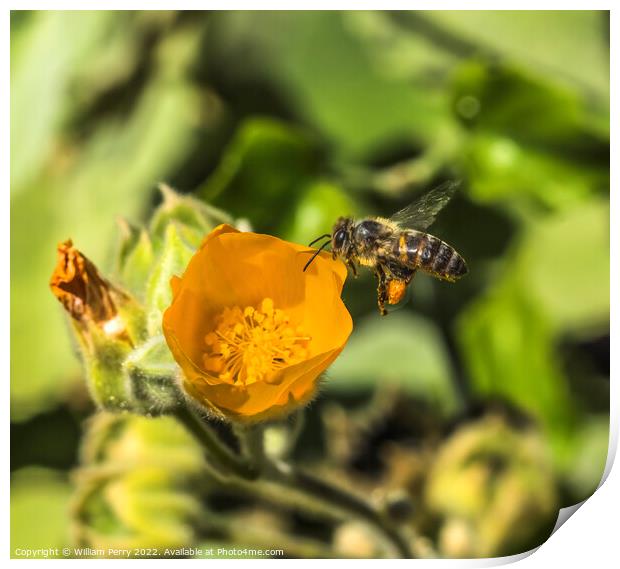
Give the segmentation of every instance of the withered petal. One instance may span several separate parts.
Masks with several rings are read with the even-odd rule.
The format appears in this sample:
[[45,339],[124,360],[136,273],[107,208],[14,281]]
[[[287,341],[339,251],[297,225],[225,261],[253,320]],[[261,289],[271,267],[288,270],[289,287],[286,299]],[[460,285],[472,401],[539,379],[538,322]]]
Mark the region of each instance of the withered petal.
[[79,321],[86,318],[98,323],[106,322],[115,317],[118,311],[112,296],[113,291],[119,292],[107,280],[102,277],[94,264],[77,249],[73,245],[70,239],[63,243],[59,243],[57,249],[57,263],[50,280],[50,287],[52,292],[74,319]]

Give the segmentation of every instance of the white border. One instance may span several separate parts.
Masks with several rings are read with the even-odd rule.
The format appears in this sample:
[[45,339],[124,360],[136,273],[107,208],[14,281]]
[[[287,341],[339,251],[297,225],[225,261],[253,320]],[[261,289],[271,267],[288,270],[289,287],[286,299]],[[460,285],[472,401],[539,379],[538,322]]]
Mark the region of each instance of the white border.
[[17,1],[12,0],[6,3],[9,9],[86,10],[163,10],[176,9],[211,10],[286,10],[291,11],[302,10],[457,10],[609,10],[614,6],[611,1],[594,0],[590,2],[579,0],[523,0],[519,2],[504,2],[500,5],[490,0],[474,0],[470,2],[451,0],[418,0],[414,2],[408,2],[401,0],[385,0],[381,2],[370,0],[347,0],[336,2],[325,0],[315,0],[311,2],[297,2],[293,4],[280,0],[267,0],[260,2],[256,0],[237,1],[233,0],[213,0],[206,2],[183,0],[174,3],[162,0],[124,2],[119,0],[110,0],[106,2],[91,2],[86,5],[75,0],[54,1],[48,0]]
[[[620,502],[620,476],[617,468],[611,468],[616,453],[618,438],[618,389],[617,385],[618,353],[611,349],[611,414],[610,449],[604,482],[594,495],[582,504],[578,515],[574,516],[555,533],[532,555],[525,554],[508,558],[481,560],[401,560],[393,563],[415,563],[416,567],[484,567],[501,565],[522,559],[521,564],[527,567],[547,567],[566,563],[583,565],[588,563],[598,567],[616,566],[620,557],[617,551],[617,531],[614,516],[614,506]],[[495,10],[512,9],[611,10],[611,62],[618,61],[616,33],[618,33],[618,15],[611,2],[566,0],[562,1],[524,0],[498,6],[496,2],[484,1],[466,2],[444,1],[421,1],[413,3],[385,0],[380,4],[364,0],[339,2],[316,0],[303,6],[297,3],[293,6],[283,1],[241,2],[215,0],[210,2],[177,1],[173,7],[177,9],[202,9],[219,10],[240,9],[305,10],[328,9],[368,9],[400,10],[415,9],[462,9]],[[1,121],[4,144],[2,155],[2,172],[7,184],[4,194],[9,203],[9,159],[10,137],[9,120],[10,106],[9,102],[10,28],[9,10],[5,10],[3,21],[3,63],[5,80],[0,91],[4,110]],[[52,2],[39,0],[30,2],[8,2],[9,9],[170,9],[172,3],[156,0],[147,3],[111,0],[96,7],[75,1]],[[9,277],[0,281],[4,306],[1,332],[4,369],[5,415],[8,424],[10,395],[9,380],[10,373],[9,354],[10,328]],[[618,245],[620,241],[620,217],[618,213],[619,201],[616,193],[611,192],[611,290],[620,291]],[[7,560],[10,548],[9,535],[10,516],[9,499],[9,468],[2,468],[4,513],[2,520],[2,550]],[[2,231],[5,237],[0,254],[0,266],[9,268],[10,220],[10,202],[3,210]],[[613,347],[617,348],[618,301],[616,296],[611,297],[611,335]],[[208,560],[209,566],[225,563],[227,567],[241,563],[247,564],[247,560]],[[618,92],[616,85],[617,77],[612,64],[611,101]],[[9,434],[6,428],[3,440],[4,457],[9,456]],[[252,566],[264,566],[278,562],[278,560],[251,560]],[[611,124],[620,124],[617,107],[612,105]],[[337,561],[347,564],[385,563],[385,560],[365,561]],[[613,130],[611,140],[611,156],[615,156],[616,138]],[[168,560],[173,563],[201,563],[199,560]],[[612,164],[611,188],[616,188],[615,169]],[[287,563],[303,564],[316,563],[311,560],[287,561]],[[126,563],[143,564],[151,560],[131,560]],[[53,564],[64,563],[68,560],[47,560]],[[119,560],[97,560],[109,565]]]

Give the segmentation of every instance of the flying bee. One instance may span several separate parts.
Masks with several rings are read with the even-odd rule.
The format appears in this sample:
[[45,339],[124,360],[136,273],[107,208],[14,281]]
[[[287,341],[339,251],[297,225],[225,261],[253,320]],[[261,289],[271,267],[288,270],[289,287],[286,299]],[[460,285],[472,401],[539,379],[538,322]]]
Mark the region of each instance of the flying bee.
[[441,280],[455,282],[469,271],[462,256],[450,245],[425,231],[434,221],[438,213],[450,200],[459,183],[447,182],[423,195],[417,200],[389,218],[373,217],[356,220],[350,217],[342,217],[337,220],[331,233],[322,236],[313,241],[310,246],[322,239],[327,239],[314,253],[303,269],[305,271],[315,258],[327,245],[331,245],[333,259],[340,257],[357,277],[357,265],[373,268],[378,279],[378,307],[381,315],[387,315],[386,304],[393,305],[401,301],[417,270],[421,270]]

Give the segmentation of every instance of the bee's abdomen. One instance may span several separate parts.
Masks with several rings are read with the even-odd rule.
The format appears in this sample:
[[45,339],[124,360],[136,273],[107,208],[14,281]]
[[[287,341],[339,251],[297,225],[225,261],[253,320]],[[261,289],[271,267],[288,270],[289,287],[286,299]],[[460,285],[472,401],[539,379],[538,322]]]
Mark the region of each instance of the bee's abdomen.
[[419,268],[441,279],[453,281],[466,274],[468,270],[465,262],[461,255],[451,246],[432,235],[417,231],[406,231],[401,234],[399,241],[399,256],[401,261],[412,267]]

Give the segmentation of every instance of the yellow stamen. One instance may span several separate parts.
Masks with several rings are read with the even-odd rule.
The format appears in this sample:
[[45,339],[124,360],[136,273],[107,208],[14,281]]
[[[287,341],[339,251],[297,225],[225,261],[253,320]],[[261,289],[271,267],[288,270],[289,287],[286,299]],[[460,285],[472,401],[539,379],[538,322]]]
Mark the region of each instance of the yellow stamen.
[[308,347],[311,339],[300,326],[291,325],[287,313],[274,307],[273,299],[265,298],[260,304],[259,308],[248,306],[243,309],[239,307],[227,308],[216,318],[216,329],[205,336],[206,351],[203,357],[203,363],[207,371],[230,383],[240,383],[246,385],[261,381],[269,381],[272,374],[279,369],[302,361],[308,357]]

